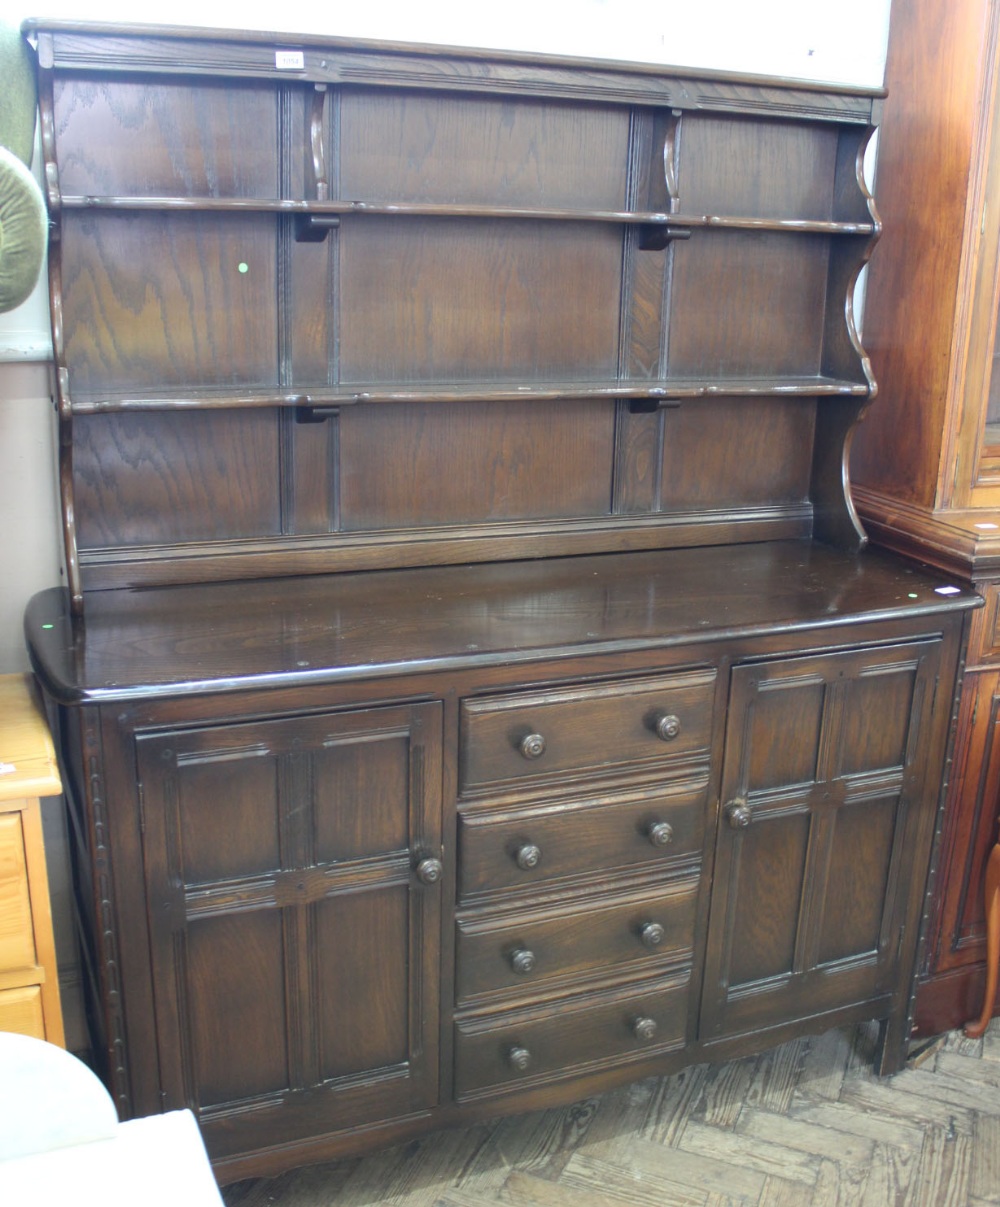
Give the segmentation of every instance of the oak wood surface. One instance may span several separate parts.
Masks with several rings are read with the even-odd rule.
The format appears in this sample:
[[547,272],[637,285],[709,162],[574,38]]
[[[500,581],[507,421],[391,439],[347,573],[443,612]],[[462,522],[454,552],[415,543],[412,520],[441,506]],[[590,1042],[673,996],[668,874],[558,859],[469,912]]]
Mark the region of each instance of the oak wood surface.
[[72,619],[64,593],[55,588],[36,597],[25,622],[36,671],[54,697],[66,700],[110,700],[308,682],[321,683],[390,673],[490,665],[509,665],[579,652],[581,638],[589,655],[688,645],[730,635],[793,631],[861,621],[905,620],[979,606],[976,594],[966,587],[944,596],[936,593],[941,581],[900,560],[877,554],[849,555],[807,541],[431,569],[94,594],[85,622]]

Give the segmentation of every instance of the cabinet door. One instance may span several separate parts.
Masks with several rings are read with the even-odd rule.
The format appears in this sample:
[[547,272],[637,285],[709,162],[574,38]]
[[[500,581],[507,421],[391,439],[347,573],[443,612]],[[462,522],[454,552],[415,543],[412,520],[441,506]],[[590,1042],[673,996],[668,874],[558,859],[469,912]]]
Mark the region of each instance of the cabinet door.
[[874,1017],[887,1012],[897,982],[908,882],[914,871],[914,848],[936,806],[937,782],[925,777],[927,736],[939,650],[938,642],[919,643],[734,667],[718,829],[702,1024],[702,1039],[758,1030],[792,1019],[871,1001]]
[[145,855],[161,1079],[165,1109],[188,1105],[198,1111],[209,1152],[218,1157],[422,1110],[436,1102],[440,923],[440,705],[432,704],[225,725],[140,738],[138,756],[144,803]]

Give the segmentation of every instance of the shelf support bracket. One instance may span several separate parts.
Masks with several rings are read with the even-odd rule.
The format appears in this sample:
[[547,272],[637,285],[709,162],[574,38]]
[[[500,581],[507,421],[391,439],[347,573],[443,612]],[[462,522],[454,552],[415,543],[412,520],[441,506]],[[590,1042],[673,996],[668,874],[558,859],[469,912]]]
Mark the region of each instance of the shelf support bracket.
[[640,250],[664,250],[673,240],[685,240],[691,238],[691,228],[673,227],[659,223],[642,223],[639,228],[638,246]]
[[296,214],[295,219],[295,242],[319,243],[324,241],[330,231],[338,228],[340,224],[340,216],[333,214]]

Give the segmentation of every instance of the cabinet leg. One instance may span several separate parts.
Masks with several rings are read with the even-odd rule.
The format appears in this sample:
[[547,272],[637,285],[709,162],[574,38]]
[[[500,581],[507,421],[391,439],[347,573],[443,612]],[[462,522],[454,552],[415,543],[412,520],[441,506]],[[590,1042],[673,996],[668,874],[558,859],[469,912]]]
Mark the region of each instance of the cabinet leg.
[[908,1033],[905,1028],[906,1018],[905,1013],[901,1019],[894,1016],[880,1021],[879,1046],[876,1064],[880,1076],[890,1076],[903,1068],[906,1064]]
[[983,1035],[993,1014],[1000,964],[1000,841],[993,847],[987,863],[985,879],[985,905],[987,936],[987,980],[982,1011],[978,1020],[967,1023],[964,1029],[965,1037],[978,1038]]

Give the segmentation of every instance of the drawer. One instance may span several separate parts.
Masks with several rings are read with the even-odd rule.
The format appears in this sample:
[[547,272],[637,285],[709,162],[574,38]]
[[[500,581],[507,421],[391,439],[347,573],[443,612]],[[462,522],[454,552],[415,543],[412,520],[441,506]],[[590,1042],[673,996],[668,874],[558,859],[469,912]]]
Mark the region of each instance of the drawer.
[[456,993],[459,1006],[486,995],[529,991],[534,987],[577,979],[603,971],[652,975],[657,961],[690,955],[693,948],[698,879],[689,877],[655,892],[581,901],[573,908],[510,912],[494,911],[458,921],[457,935]]
[[21,812],[0,813],[0,971],[13,970],[33,967],[37,961]]
[[40,1039],[46,1039],[45,1019],[43,1011],[41,987],[37,984],[0,991],[0,1031],[8,1031]]
[[559,774],[627,768],[706,751],[710,743],[716,671],[711,669],[583,687],[559,689],[463,701],[461,713],[461,783],[463,790],[480,790],[494,785],[511,784]]
[[686,1037],[688,1009],[688,976],[679,977],[551,1004],[543,1008],[458,1022],[455,1029],[456,1073],[456,1096],[459,1100],[532,1086],[542,1081],[635,1061],[683,1046]]
[[462,898],[500,890],[521,888],[553,879],[589,873],[636,868],[701,854],[707,802],[706,786],[687,783],[672,789],[652,789],[626,796],[607,797],[498,812],[464,811],[459,818],[459,891]]

